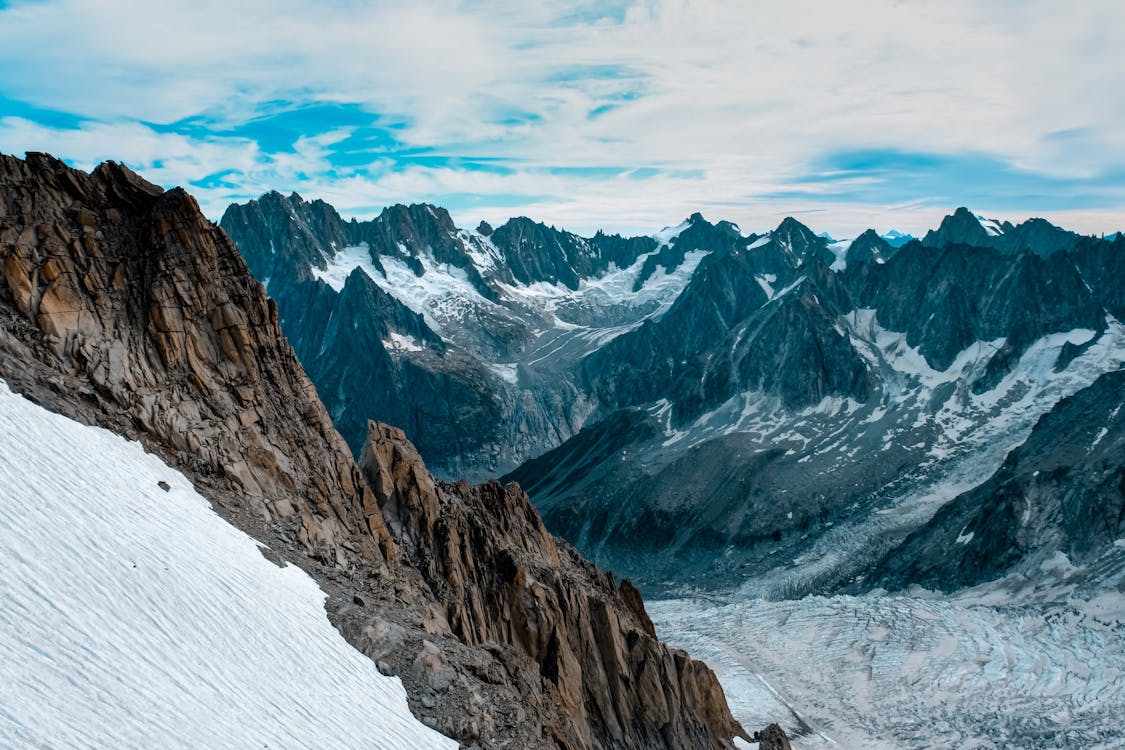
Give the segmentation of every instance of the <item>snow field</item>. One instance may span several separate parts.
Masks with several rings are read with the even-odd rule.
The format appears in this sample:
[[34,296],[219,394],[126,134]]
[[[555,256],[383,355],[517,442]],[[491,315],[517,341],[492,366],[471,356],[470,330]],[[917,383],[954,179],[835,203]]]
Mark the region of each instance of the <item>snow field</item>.
[[186,479],[136,443],[51,413],[14,394],[0,381],[0,624],[0,748],[368,748],[386,750],[458,747],[457,743],[425,727],[410,714],[400,681],[380,674],[371,661],[349,646],[326,618],[323,591],[299,568],[277,566],[264,559],[255,541],[217,516]]

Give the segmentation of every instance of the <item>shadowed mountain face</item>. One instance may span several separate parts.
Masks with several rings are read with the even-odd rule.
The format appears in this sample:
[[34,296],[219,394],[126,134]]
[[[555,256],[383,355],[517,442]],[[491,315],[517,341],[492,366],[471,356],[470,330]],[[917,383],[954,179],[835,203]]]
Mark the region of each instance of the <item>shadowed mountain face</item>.
[[[438,485],[401,431],[371,423],[361,472],[284,337],[277,310],[223,231],[206,220],[183,190],[162,191],[121,166],[107,162],[88,175],[40,153],[25,160],[0,155],[0,377],[10,388],[55,411],[138,440],[188,477],[221,516],[259,539],[269,560],[298,564],[316,578],[327,595],[328,616],[349,642],[403,681],[419,719],[466,744],[489,748],[731,748],[734,735],[746,735],[731,716],[715,676],[706,666],[658,642],[637,590],[595,567],[547,531],[528,498],[517,486]],[[440,352],[442,343],[424,322],[359,273],[345,281],[358,289],[343,302],[325,297],[319,303],[353,305],[352,315],[386,316],[383,331],[408,331]],[[380,716],[371,716],[371,737],[378,738]]]
[[1000,468],[984,483],[944,506],[928,524],[913,533],[881,563],[872,583],[892,589],[915,584],[947,590],[976,585],[1015,572],[1034,579],[1037,570],[1063,552],[1070,563],[1090,567],[1092,575],[1121,575],[1123,551],[1113,543],[1125,535],[1125,370],[1104,373],[1089,386],[1062,400],[1038,421],[1025,442],[1010,453]]
[[[910,245],[835,268],[809,257],[782,267],[768,246],[707,258],[667,314],[613,340],[581,362],[583,380],[603,407],[630,410],[591,426],[567,443],[508,475],[527,487],[551,526],[604,564],[673,588],[685,579],[722,586],[745,580],[772,596],[835,589],[863,572],[943,502],[989,475],[1028,432],[1040,413],[1125,360],[1111,281],[1123,248],[1083,238],[1072,252],[1006,254],[987,247]],[[799,580],[777,573],[786,562],[818,553],[819,545],[842,548],[826,556],[824,569]],[[892,508],[912,497],[926,498],[892,521]]]
[[[320,232],[317,205],[272,194],[229,210],[224,221],[276,296],[282,318],[345,435],[359,434],[366,418],[390,415],[446,477],[502,473],[527,487],[549,526],[598,561],[650,584],[752,585],[771,596],[835,589],[867,571],[946,502],[991,474],[1054,404],[1122,365],[1121,284],[1125,242],[1081,237],[1036,218],[1018,225],[981,218],[960,208],[921,241],[866,232],[852,241],[831,241],[790,218],[761,236],[696,215],[649,238],[581,238],[518,218],[497,229],[459,230],[433,206],[395,207],[369,223],[335,221],[339,232]],[[341,310],[361,281],[422,319],[385,308]],[[359,229],[405,213],[438,229],[390,236]],[[812,555],[824,560],[815,573],[797,578],[777,572]],[[318,290],[329,303],[317,313],[293,287]]]
[[618,408],[664,400],[670,403],[673,424],[684,424],[746,390],[776,394],[787,406],[806,407],[832,395],[865,399],[870,388],[862,359],[834,321],[848,309],[848,299],[822,256],[824,242],[805,230],[792,239],[774,239],[753,249],[738,248],[706,258],[687,287],[665,315],[617,338],[582,361],[583,376],[602,403]]
[[966,245],[976,247],[990,247],[1009,254],[1017,254],[1025,251],[1045,257],[1060,251],[1072,251],[1081,238],[1077,234],[1058,227],[1041,218],[1032,218],[1018,225],[989,219],[975,215],[963,206],[944,219],[938,229],[929,231],[922,240],[922,244],[928,247],[942,247],[950,245]]

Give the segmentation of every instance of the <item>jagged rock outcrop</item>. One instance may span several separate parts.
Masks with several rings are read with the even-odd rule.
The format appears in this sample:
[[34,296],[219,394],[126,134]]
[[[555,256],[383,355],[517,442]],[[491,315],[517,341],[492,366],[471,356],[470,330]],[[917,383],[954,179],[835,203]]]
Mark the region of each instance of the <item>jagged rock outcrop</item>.
[[[44,154],[31,154],[26,161],[0,156],[0,258],[3,270],[3,375],[16,389],[47,378],[62,400],[72,395],[88,409],[117,416],[130,435],[143,433],[159,441],[175,462],[244,497],[254,511],[270,519],[296,519],[302,545],[340,566],[352,565],[357,554],[370,562],[379,556],[374,544],[393,557],[393,545],[373,499],[346,453],[341,439],[281,333],[276,312],[226,236],[202,217],[194,200],[181,189],[166,192],[110,161],[87,176]],[[295,414],[306,428],[296,433],[286,429]]]
[[577,290],[581,280],[602,272],[612,263],[622,268],[629,266],[640,256],[656,249],[654,241],[650,238],[625,238],[600,233],[589,239],[550,227],[525,217],[517,217],[496,228],[489,238],[501,252],[504,262],[497,271],[500,279],[510,282],[517,281],[527,284],[539,281],[562,284],[573,290]]
[[[182,190],[162,191],[120,165],[106,163],[87,175],[43,154],[30,154],[26,161],[0,155],[0,376],[11,388],[60,413],[134,438],[184,472],[222,516],[262,541],[266,557],[299,565],[313,575],[328,594],[327,614],[350,642],[405,683],[413,709],[425,723],[480,748],[728,748],[736,731],[716,679],[704,666],[668,650],[653,638],[636,594],[557,546],[550,537],[522,536],[527,560],[558,558],[554,590],[568,594],[567,613],[589,612],[569,654],[576,662],[638,667],[605,677],[582,672],[589,685],[603,685],[612,701],[602,714],[591,713],[582,684],[564,682],[580,703],[555,704],[556,690],[542,668],[551,650],[531,650],[528,633],[503,617],[517,611],[525,622],[569,621],[540,587],[505,589],[522,605],[503,609],[495,598],[500,589],[479,589],[507,573],[498,551],[510,549],[503,521],[515,523],[518,504],[533,514],[523,495],[512,495],[495,529],[476,518],[464,522],[464,545],[435,559],[473,561],[474,568],[413,566],[436,537],[434,507],[421,488],[429,475],[419,461],[406,475],[393,461],[370,489],[281,332],[276,309],[224,233],[201,216],[195,201]],[[480,511],[506,496],[494,487],[436,486],[441,503]]]
[[663,399],[670,402],[673,425],[687,423],[739,393],[750,390],[779,396],[785,403],[798,408],[814,404],[831,395],[865,400],[870,390],[865,363],[835,319],[851,308],[847,293],[827,267],[834,259],[824,240],[790,217],[766,238],[742,238],[735,230],[698,222],[680,237],[708,226],[710,233],[726,237],[726,244],[701,261],[688,285],[666,314],[616,338],[585,358],[580,364],[583,383],[609,410],[639,406]]
[[778,724],[774,723],[769,725],[763,730],[754,733],[754,740],[759,743],[759,750],[790,750],[791,747],[788,738],[783,730]]
[[474,487],[435,482],[401,430],[372,422],[360,464],[405,555],[416,565],[445,609],[452,631],[469,644],[510,643],[535,665],[545,694],[539,707],[558,706],[564,722],[553,729],[561,747],[690,747],[708,743],[709,727],[726,726],[732,734],[738,732],[708,667],[660,644],[637,591],[626,581],[618,585],[611,576],[586,562],[569,545],[551,536],[526,495],[517,485],[492,482]]

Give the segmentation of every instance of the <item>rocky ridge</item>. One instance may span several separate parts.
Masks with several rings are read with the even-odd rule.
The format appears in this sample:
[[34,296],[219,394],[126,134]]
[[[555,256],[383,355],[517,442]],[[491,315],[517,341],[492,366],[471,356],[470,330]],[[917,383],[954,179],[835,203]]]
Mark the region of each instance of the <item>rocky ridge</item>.
[[[615,582],[550,537],[522,493],[514,487],[437,485],[405,446],[381,465],[366,461],[369,487],[282,334],[277,311],[223,232],[202,217],[195,202],[180,189],[164,192],[118,164],[106,163],[87,175],[43,154],[29,154],[26,161],[0,155],[0,375],[13,389],[60,413],[140,441],[189,476],[221,515],[266,543],[265,556],[301,565],[328,591],[328,616],[354,645],[403,679],[417,715],[468,746],[722,748],[740,733],[709,669],[658,643],[634,589]],[[372,455],[398,436],[389,429],[372,444]],[[541,626],[534,638],[512,624],[534,622]],[[486,592],[478,586],[507,580],[505,587]],[[442,513],[463,508],[452,525]],[[520,519],[521,527],[492,532]]]
[[[331,564],[349,568],[358,556],[371,560],[394,558],[394,547],[376,505],[309,382],[280,333],[275,306],[263,294],[229,241],[202,217],[193,199],[181,190],[164,191],[110,161],[87,176],[43,155],[31,154],[26,162],[4,156],[2,231],[4,297],[3,360],[5,377],[14,388],[46,387],[54,391],[51,407],[67,399],[88,415],[104,414],[130,437],[149,436],[179,466],[185,466],[210,485],[239,494],[250,510],[268,520],[291,519],[298,523],[297,535],[305,551]],[[297,420],[303,429],[287,429]]]
[[976,247],[990,247],[1009,254],[1018,254],[1026,250],[1046,258],[1056,252],[1073,250],[1081,235],[1060,228],[1041,218],[1032,218],[1018,225],[1005,221],[994,220],[975,215],[966,208],[962,207],[944,219],[938,228],[927,233],[921,241],[926,247],[943,247],[949,245],[966,245]]
[[731,734],[737,733],[710,669],[660,645],[636,588],[589,564],[569,545],[550,534],[522,489],[493,481],[477,486],[436,482],[401,430],[372,422],[360,463],[407,558],[415,564],[444,608],[453,632],[468,645],[511,644],[533,662],[549,690],[548,697],[566,716],[577,717],[571,726],[578,735],[565,737],[562,746],[608,745],[693,747],[707,744],[708,727],[727,727]]

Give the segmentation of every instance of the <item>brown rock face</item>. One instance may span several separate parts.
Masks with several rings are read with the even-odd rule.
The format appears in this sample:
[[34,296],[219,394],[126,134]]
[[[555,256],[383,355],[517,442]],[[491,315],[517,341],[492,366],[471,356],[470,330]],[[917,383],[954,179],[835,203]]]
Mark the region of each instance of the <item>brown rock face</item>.
[[85,175],[46,155],[32,153],[26,161],[0,155],[0,377],[14,390],[61,414],[138,440],[188,476],[220,514],[264,543],[263,555],[302,566],[328,594],[327,613],[346,638],[386,672],[401,676],[418,718],[472,747],[525,749],[584,748],[726,748],[741,729],[731,718],[718,683],[707,667],[658,643],[637,591],[585,562],[571,548],[550,536],[524,494],[514,486],[437,485],[400,430],[374,425],[361,473],[280,331],[275,310],[225,234],[202,216],[194,200],[181,190],[162,191],[123,167],[108,163]]
[[[18,388],[22,380],[35,380],[32,363],[49,368],[62,390],[76,387],[90,409],[120,416],[132,429],[155,437],[175,463],[235,491],[264,517],[298,519],[300,539],[308,550],[339,566],[353,565],[357,555],[369,560],[393,555],[393,547],[376,505],[311,385],[281,334],[275,309],[224,233],[202,217],[193,198],[180,189],[164,192],[121,166],[107,162],[88,175],[43,154],[30,154],[26,161],[0,155],[0,300],[8,317],[17,312],[25,323],[5,325],[1,374]],[[297,418],[307,429],[286,429]]]
[[529,661],[543,695],[534,702],[560,707],[550,731],[560,747],[695,748],[727,746],[725,741],[742,730],[731,716],[715,676],[707,666],[659,642],[636,589],[589,564],[568,544],[551,536],[524,492],[516,485],[491,482],[478,486],[435,482],[401,430],[372,422],[360,463],[402,552],[419,570],[444,609],[452,632],[469,645],[497,643],[512,646]]
[[759,750],[792,750],[787,736],[784,731],[777,723],[768,725],[765,729],[755,733],[754,738],[759,744]]

